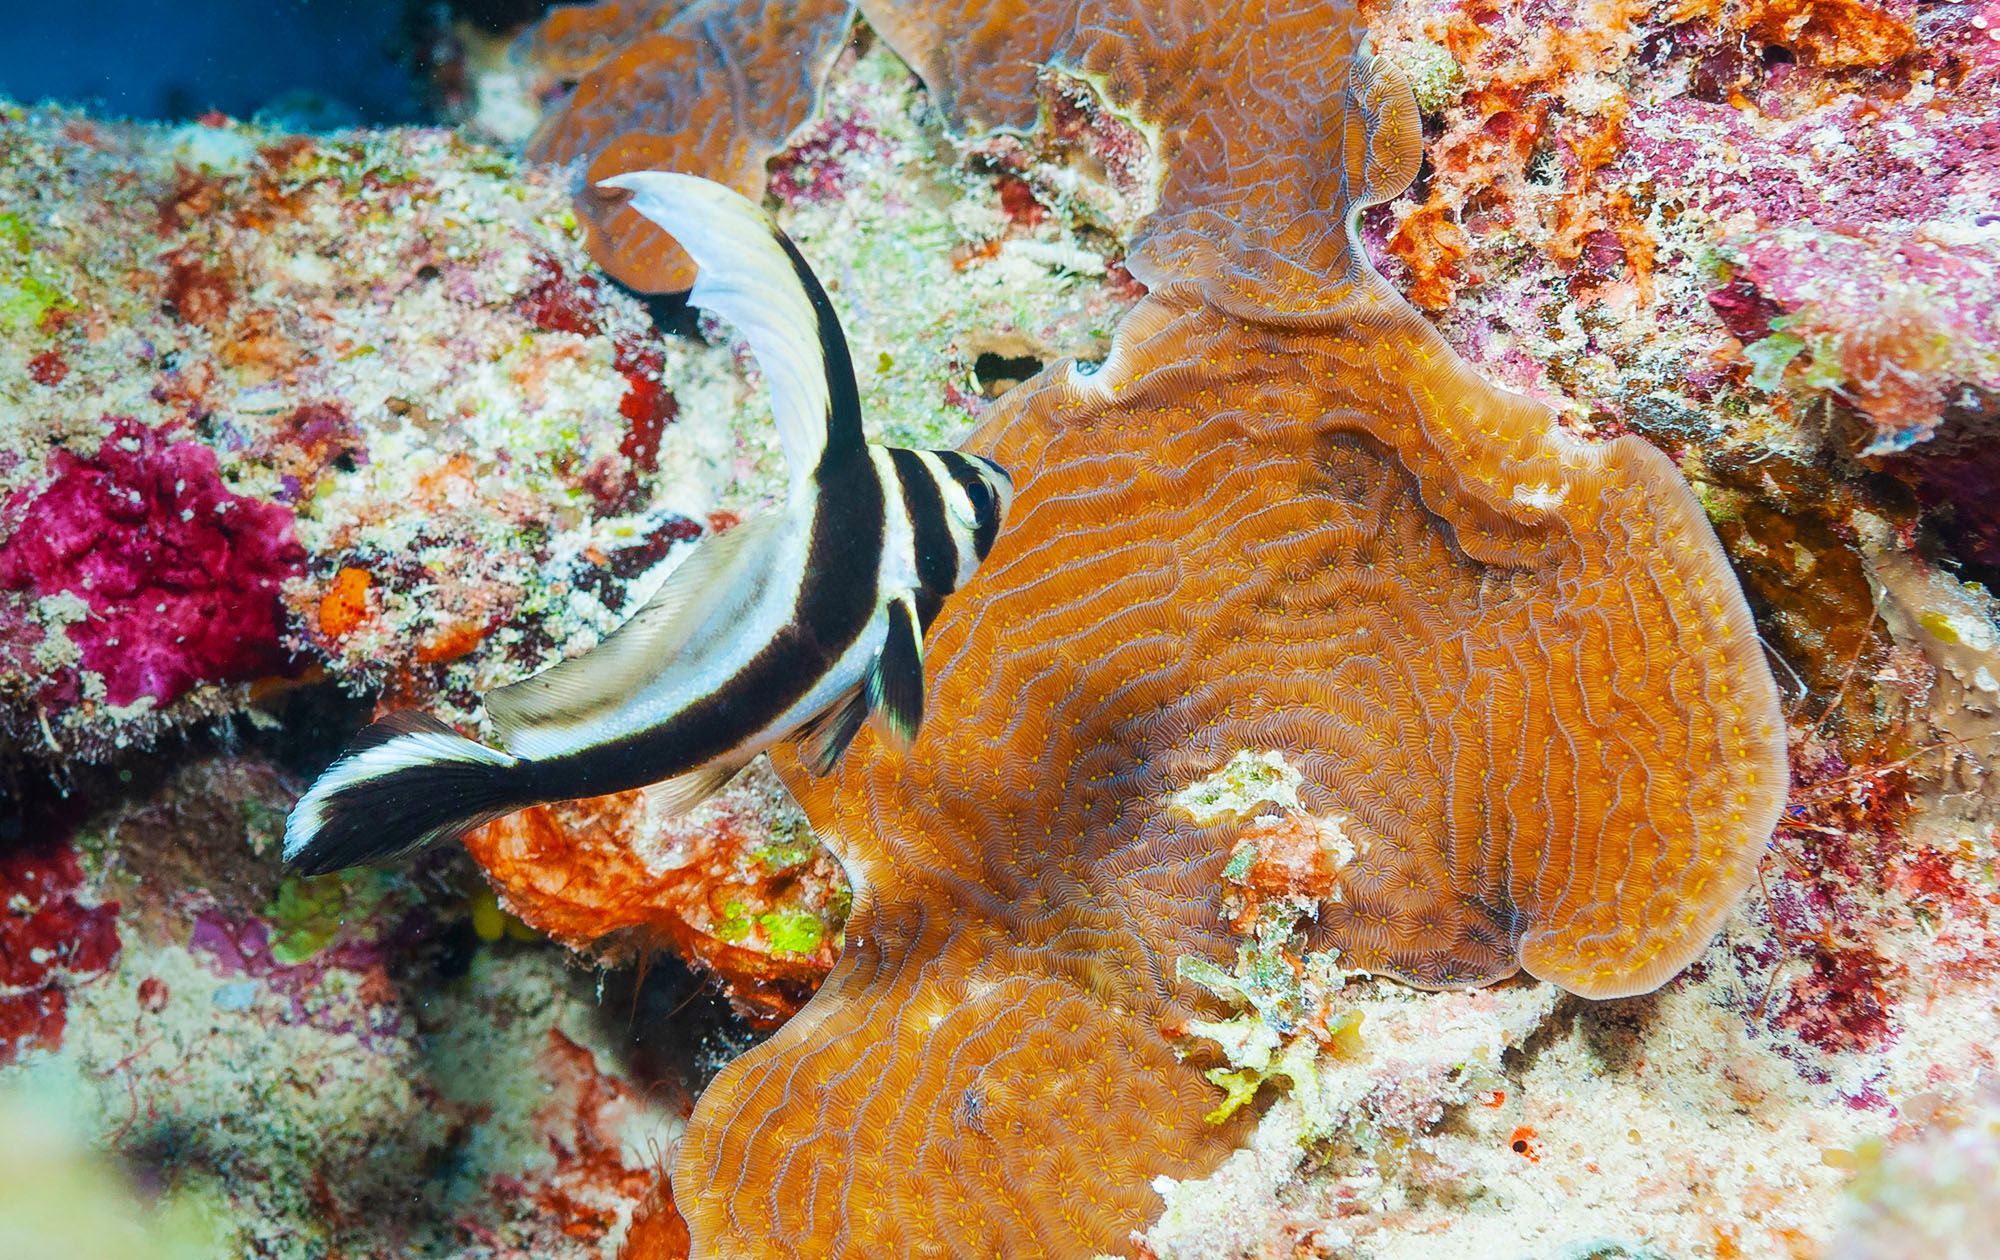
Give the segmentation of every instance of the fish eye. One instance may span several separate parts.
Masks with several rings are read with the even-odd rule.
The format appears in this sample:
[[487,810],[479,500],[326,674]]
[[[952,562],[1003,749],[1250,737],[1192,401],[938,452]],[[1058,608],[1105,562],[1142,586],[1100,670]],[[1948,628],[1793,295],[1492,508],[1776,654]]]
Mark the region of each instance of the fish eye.
[[990,459],[976,456],[980,486],[984,492],[978,505],[979,513],[978,528],[984,531],[996,531],[1010,509],[1013,496],[1013,482],[1006,470]]
[[973,511],[973,518],[968,524],[983,526],[992,519],[994,499],[991,490],[983,479],[974,479],[963,484],[963,488]]
[[963,455],[952,451],[946,460],[958,493],[945,495],[951,516],[963,527],[985,539],[979,546],[979,554],[983,556],[1012,499],[1012,482],[1005,470],[985,457]]
[[975,529],[981,525],[990,506],[991,492],[980,473],[976,462],[954,452],[945,452],[943,456],[944,464],[951,474],[950,483],[957,493],[945,493],[944,498],[950,515],[963,527]]

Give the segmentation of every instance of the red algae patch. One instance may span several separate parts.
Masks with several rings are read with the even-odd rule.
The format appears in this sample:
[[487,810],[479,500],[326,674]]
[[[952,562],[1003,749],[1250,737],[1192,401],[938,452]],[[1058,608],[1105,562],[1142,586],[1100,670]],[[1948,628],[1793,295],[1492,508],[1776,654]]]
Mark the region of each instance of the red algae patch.
[[119,956],[118,903],[86,904],[79,897],[84,878],[73,846],[65,839],[16,843],[0,851],[0,1067],[13,1062],[30,1049],[53,1050],[62,1044],[70,987],[110,970]]
[[290,511],[231,492],[219,476],[215,452],[196,442],[168,442],[157,432],[128,419],[117,421],[97,452],[87,458],[63,451],[53,461],[54,482],[35,494],[18,493],[3,509],[12,531],[0,548],[0,588],[36,598],[68,597],[82,601],[89,613],[65,627],[81,658],[56,687],[61,693],[87,693],[83,670],[102,679],[102,698],[115,706],[170,703],[201,682],[238,682],[285,670],[290,662],[281,641],[281,584],[301,571],[305,554],[294,536]]
[[626,1118],[637,1109],[632,1086],[600,1070],[592,1051],[553,1027],[547,1034],[548,1101],[536,1112],[535,1123],[554,1158],[554,1166],[526,1186],[539,1213],[553,1221],[565,1236],[594,1243],[604,1239],[630,1214],[630,1204],[643,1198],[654,1177],[650,1168],[629,1166],[620,1131]]

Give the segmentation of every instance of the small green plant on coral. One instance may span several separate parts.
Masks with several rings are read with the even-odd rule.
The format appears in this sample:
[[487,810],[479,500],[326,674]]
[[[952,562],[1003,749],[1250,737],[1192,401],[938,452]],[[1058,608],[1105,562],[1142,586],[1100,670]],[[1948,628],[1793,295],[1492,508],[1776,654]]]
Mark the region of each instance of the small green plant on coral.
[[15,332],[24,331],[37,327],[50,310],[68,305],[67,297],[59,290],[35,276],[23,274],[10,281],[0,280],[0,327]]
[[824,926],[816,916],[808,912],[793,910],[775,910],[758,917],[758,921],[773,952],[780,953],[805,954],[817,950],[824,936]]
[[1802,335],[1789,330],[1799,322],[1795,316],[1780,316],[1770,321],[1770,335],[1744,346],[1743,355],[1753,366],[1748,382],[1755,388],[1774,394],[1789,390],[1797,395],[1808,397],[1835,392],[1843,385],[1838,342],[1824,331]]
[[[1303,969],[1295,969],[1275,951],[1248,944],[1239,948],[1238,965],[1229,973],[1204,960],[1185,956],[1177,961],[1177,976],[1244,1010],[1230,1018],[1214,1021],[1189,1021],[1187,1034],[1216,1043],[1229,1065],[1207,1070],[1206,1078],[1225,1092],[1221,1103],[1204,1118],[1211,1124],[1221,1124],[1250,1102],[1264,1082],[1282,1079],[1299,1088],[1311,1089],[1316,1081],[1322,1036],[1306,1027],[1302,1012],[1323,1010],[1328,995],[1342,984],[1334,952],[1307,955]],[[1355,1009],[1324,1019],[1326,1043],[1358,1046],[1362,1012]]]
[[12,332],[26,331],[38,327],[50,311],[70,305],[67,295],[46,279],[34,273],[33,232],[28,220],[16,212],[0,213],[0,328]]
[[333,944],[349,916],[363,921],[384,901],[394,877],[371,868],[308,878],[295,876],[286,879],[263,912],[271,927],[270,952],[274,961],[287,966],[301,965]]
[[773,825],[772,839],[753,851],[752,857],[769,872],[777,874],[796,869],[808,863],[818,850],[817,843],[802,821],[786,819],[784,825]]
[[779,908],[754,916],[742,901],[732,900],[724,904],[724,919],[714,928],[714,935],[723,942],[736,943],[748,940],[754,928],[760,932],[773,954],[806,954],[816,951],[826,936],[826,925],[815,915],[807,911]]
[[749,915],[747,906],[739,900],[729,900],[723,907],[724,918],[712,930],[715,937],[727,943],[737,943],[747,938],[754,924],[754,919]]

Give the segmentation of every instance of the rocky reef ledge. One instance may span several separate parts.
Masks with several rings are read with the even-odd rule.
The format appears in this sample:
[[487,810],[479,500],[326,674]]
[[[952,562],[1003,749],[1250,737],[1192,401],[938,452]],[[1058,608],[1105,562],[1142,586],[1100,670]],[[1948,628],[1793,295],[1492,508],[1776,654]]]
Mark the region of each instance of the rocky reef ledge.
[[[721,1064],[799,1009],[840,955],[851,890],[773,773],[761,765],[709,809],[668,824],[635,796],[528,812],[405,868],[298,881],[275,862],[284,810],[372,707],[417,702],[475,729],[479,693],[595,643],[687,549],[776,494],[782,473],[754,366],[724,328],[613,284],[590,258],[564,175],[456,131],[283,134],[220,118],[166,128],[0,104],[0,903],[0,1125],[25,1139],[0,1157],[0,1237],[102,1227],[133,1255],[671,1257],[688,1246],[662,1176],[699,1090]],[[2000,1127],[1992,1014],[2000,1002],[2000,805],[1989,769],[2000,742],[2000,445],[2000,7],[1975,4],[1713,2],[1503,6],[1383,0],[1363,7],[1377,50],[1414,83],[1428,163],[1414,188],[1360,221],[1372,260],[1485,379],[1545,403],[1579,441],[1635,436],[1668,454],[1693,486],[1743,585],[1783,696],[1791,791],[1751,889],[1691,967],[1651,995],[1596,1003],[1525,978],[1449,993],[1353,974],[1313,936],[1355,840],[1301,779],[1296,748],[1234,749],[1177,807],[1235,832],[1213,895],[1238,944],[1235,959],[1186,958],[1173,980],[1207,995],[1178,1037],[1214,1088],[1196,1119],[1236,1145],[1210,1176],[1155,1180],[1128,1256],[1242,1256],[1805,1257],[1951,1256],[1992,1235]],[[954,138],[943,103],[864,25],[829,46],[819,102],[770,162],[769,198],[843,310],[874,435],[929,446],[961,439],[1012,389],[1063,358],[1103,362],[1119,319],[1145,295],[1126,248],[1151,206],[1143,136],[1080,88],[1029,137]]]

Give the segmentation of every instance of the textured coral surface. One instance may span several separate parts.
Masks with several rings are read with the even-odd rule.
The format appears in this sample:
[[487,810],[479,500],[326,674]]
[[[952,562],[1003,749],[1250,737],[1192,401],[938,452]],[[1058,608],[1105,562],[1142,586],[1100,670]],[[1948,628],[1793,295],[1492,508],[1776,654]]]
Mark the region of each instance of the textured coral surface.
[[[842,962],[803,1015],[718,1078],[699,1106],[680,1158],[676,1197],[701,1253],[902,1254],[937,1233],[978,1250],[1069,1256],[1115,1245],[1152,1212],[1151,1176],[1205,1171],[1238,1133],[1203,1119],[1202,1083],[1169,1036],[1190,1014],[1174,960],[1225,955],[1215,895],[1227,833],[1175,820],[1165,798],[1247,747],[1282,747],[1300,757],[1318,804],[1346,817],[1361,854],[1328,892],[1316,937],[1354,966],[1441,987],[1494,981],[1519,966],[1594,997],[1650,990],[1687,963],[1750,880],[1785,786],[1776,697],[1739,594],[1699,509],[1669,464],[1636,440],[1592,446],[1562,435],[1547,408],[1487,388],[1372,275],[1346,231],[1350,206],[1394,195],[1416,168],[1416,110],[1402,78],[1362,55],[1324,9],[1251,4],[1202,40],[1190,13],[1091,25],[1071,50],[1058,12],[1053,55],[1143,128],[1169,135],[1161,207],[1132,246],[1133,273],[1153,286],[1095,372],[1060,364],[1004,399],[973,442],[1015,472],[1019,493],[1005,540],[930,635],[931,721],[908,759],[863,741],[827,785],[791,777],[814,824],[842,854],[859,892]],[[1244,91],[1297,131],[1219,134],[1204,82]],[[1296,211],[1300,176],[1326,161],[1325,135],[1342,159],[1323,218]],[[1001,104],[995,122],[1034,108],[1029,81]]]
[[[933,895],[918,941],[976,937],[1109,888],[1052,950],[993,952],[974,979],[1044,967],[1035,983],[919,987],[890,1050],[957,1094],[857,1104],[898,1124],[877,1179],[939,1216],[1030,1148],[1002,1126],[1020,1117],[1068,1183],[1009,1227],[1059,1237],[1114,1208],[1142,1232],[1095,1245],[1148,1260],[1284,1255],[1725,1258],[1985,1254],[2000,937],[1992,751],[2000,741],[1995,382],[2000,10],[1989,4],[1374,2],[1374,45],[1415,82],[1429,169],[1360,225],[1371,256],[1481,375],[1550,405],[1579,437],[1635,434],[1679,464],[1741,577],[1785,701],[1793,784],[1773,842],[1712,945],[1652,995],[1597,1003],[1524,978],[1439,993],[1349,971],[1329,938],[1393,831],[1331,789],[1373,746],[1325,722],[1243,749],[1195,729],[1141,758],[1111,712],[1086,712],[1077,740],[973,685],[979,627],[953,627],[952,704],[1007,735],[973,755],[935,726],[918,757],[806,792],[852,852],[974,878],[857,887],[892,909],[906,887]],[[780,478],[754,368],[726,331],[593,279],[562,177],[432,131],[299,138],[227,123],[149,129],[0,106],[0,498],[16,509],[113,465],[189,462],[189,488],[288,522],[305,564],[281,602],[285,674],[119,707],[80,647],[94,631],[87,590],[0,593],[7,799],[0,816],[0,1032],[12,1041],[0,1089],[29,1092],[116,1160],[42,1253],[77,1254],[74,1230],[140,1219],[156,1254],[198,1233],[225,1255],[683,1256],[692,1244],[663,1176],[694,1089],[749,1036],[647,947],[662,939],[711,966],[755,1020],[778,1019],[840,952],[872,968],[910,916],[843,923],[845,885],[761,779],[705,817],[666,827],[630,798],[526,814],[474,841],[506,881],[498,903],[456,859],[326,881],[283,880],[271,849],[280,813],[379,697],[429,703],[472,731],[478,691],[596,641],[696,536],[755,506]],[[1157,158],[1223,151],[1220,139],[1146,129],[1144,59],[1094,75],[1073,61],[1037,77],[1008,50],[1098,47],[1026,21],[978,36],[1028,135],[997,133],[863,29],[834,60],[822,101],[768,166],[769,204],[821,272],[846,320],[872,432],[930,446],[991,413],[1029,458],[1147,443],[1089,486],[1184,487],[1205,469],[1197,436],[1157,432],[1191,384],[1159,372],[1103,397],[1143,344],[1241,353],[1211,370],[1239,414],[1198,416],[1351,531],[1445,566],[1407,598],[1449,596],[1471,565],[1424,495],[1464,486],[1329,413],[1312,452],[1256,445],[1344,377],[1304,380],[1340,327],[1267,327],[1216,268],[1192,294],[1155,269],[1156,296],[1098,373],[1008,390],[1064,356],[1097,364],[1178,210],[1164,191],[1228,182]],[[1254,553],[1220,544],[1236,515],[1194,564],[1085,607],[1108,637],[1174,614],[1199,651],[1170,666],[1211,683],[1273,644],[1270,705],[1332,683],[1291,665],[1319,658],[1311,529]],[[1120,765],[1143,791],[1086,816],[1085,843],[1035,880],[963,846],[981,828],[1022,827],[959,783],[1040,789],[1086,737],[1110,752],[1074,767],[1080,802],[1110,799]],[[978,1075],[909,1052],[999,1002],[1065,993],[1033,1040]],[[1048,619],[1005,631],[1048,675],[1006,675],[1049,710],[1082,713],[1069,685],[1168,656],[1137,635],[1069,666]],[[1111,1184],[1081,1170],[1147,1129],[1117,1109],[1150,1093],[1192,1152],[1181,1175]],[[1128,537],[1134,573],[1164,554],[1136,492],[1124,519],[1007,559],[1019,575]],[[0,1234],[54,1200],[67,1157],[17,1148],[0,1188]],[[1102,1030],[1134,959],[1149,970],[1116,1036],[1157,1077],[1061,1066]],[[1148,591],[1205,592],[1271,561],[1267,606],[1164,607]],[[1331,678],[1377,700],[1323,711],[1369,731],[1416,674],[1357,677]],[[877,5],[881,33],[929,73],[955,49],[896,28],[916,7]],[[650,961],[650,980],[571,967],[534,925],[605,958]],[[1230,119],[1319,153],[1347,151],[1302,120]],[[1258,243],[1217,222],[1177,240],[1248,258]],[[1508,519],[1567,522],[1579,504],[1531,491]],[[1571,444],[1540,429],[1555,464],[1633,447]],[[787,1221],[748,1193],[737,1206],[749,1230]],[[1158,949],[1132,930],[1163,919],[1188,945]],[[507,73],[476,88],[484,122],[498,117]],[[227,554],[285,554],[275,529]],[[173,537],[171,514],[149,507],[131,524]],[[1068,1092],[1093,1107],[1007,1109]],[[1230,54],[1193,42],[1177,73]],[[106,451],[121,416],[149,437]],[[827,1098],[875,1084],[865,1063]],[[1297,239],[1340,243],[1314,214]],[[1177,845],[1197,863],[1144,869]],[[9,515],[0,549],[32,546]]]
[[753,197],[764,190],[767,163],[815,110],[827,71],[847,32],[852,10],[846,0],[721,0],[622,2],[562,7],[537,27],[525,55],[550,79],[576,81],[575,90],[550,115],[529,145],[530,157],[554,163],[586,158],[578,207],[590,226],[593,252],[607,271],[631,286],[650,293],[683,290],[693,283],[692,263],[681,250],[621,202],[594,191],[596,181],[631,170],[698,170]]

